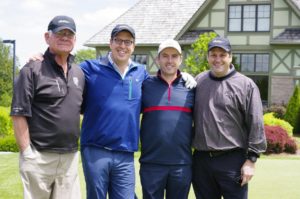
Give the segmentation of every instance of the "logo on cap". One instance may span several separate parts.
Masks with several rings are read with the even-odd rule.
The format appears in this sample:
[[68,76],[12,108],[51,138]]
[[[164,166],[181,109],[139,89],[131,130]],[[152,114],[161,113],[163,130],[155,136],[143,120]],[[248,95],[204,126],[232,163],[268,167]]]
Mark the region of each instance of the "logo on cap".
[[74,21],[71,17],[65,16],[55,16],[50,22],[48,26],[48,30],[50,30],[54,32],[55,33],[61,30],[66,29],[67,29],[73,32],[74,33],[76,33],[76,26]]

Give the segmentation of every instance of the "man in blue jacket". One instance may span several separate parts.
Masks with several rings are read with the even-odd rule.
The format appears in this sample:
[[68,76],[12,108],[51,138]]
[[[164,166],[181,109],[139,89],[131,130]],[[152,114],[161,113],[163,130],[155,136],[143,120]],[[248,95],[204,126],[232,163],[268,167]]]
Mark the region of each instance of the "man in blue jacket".
[[142,106],[143,116],[141,126],[141,156],[140,160],[141,166],[140,171],[140,175],[144,199],[163,199],[166,191],[166,198],[172,199],[177,198],[183,199],[188,198],[191,182],[191,173],[192,155],[191,151],[192,133],[192,110],[194,102],[194,90],[187,89],[184,85],[179,67],[182,61],[181,48],[177,41],[173,40],[166,40],[160,44],[156,61],[160,67],[157,76],[149,78],[144,81],[142,91]]
[[143,65],[134,62],[130,59],[135,47],[135,31],[128,25],[122,24],[116,26],[111,33],[110,46],[111,52],[105,57],[94,60],[88,60],[81,63],[81,67],[85,74],[86,80],[86,94],[84,104],[84,117],[82,127],[81,143],[82,161],[86,181],[87,193],[87,198],[92,199],[99,199],[106,198],[107,192],[110,198],[119,199],[134,199],[135,179],[134,159],[133,152],[138,150],[139,128],[139,119],[141,103],[141,93],[142,82],[148,78],[148,74]]

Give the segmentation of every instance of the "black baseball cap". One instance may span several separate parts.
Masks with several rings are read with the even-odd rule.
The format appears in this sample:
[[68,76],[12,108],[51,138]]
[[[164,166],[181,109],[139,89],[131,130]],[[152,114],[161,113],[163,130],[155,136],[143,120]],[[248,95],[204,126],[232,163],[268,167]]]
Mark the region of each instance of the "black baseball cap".
[[70,17],[61,15],[53,18],[50,22],[48,26],[48,31],[50,30],[55,33],[61,30],[66,29],[67,29],[73,32],[74,33],[76,33],[76,26],[74,20]]
[[126,31],[130,33],[135,40],[135,32],[133,28],[126,24],[119,24],[117,25],[113,28],[113,29],[111,33],[111,38],[114,38],[119,32]]
[[215,38],[209,42],[208,47],[208,51],[209,51],[213,48],[218,47],[223,49],[227,52],[231,52],[231,45],[228,39],[226,38],[221,37],[217,37]]

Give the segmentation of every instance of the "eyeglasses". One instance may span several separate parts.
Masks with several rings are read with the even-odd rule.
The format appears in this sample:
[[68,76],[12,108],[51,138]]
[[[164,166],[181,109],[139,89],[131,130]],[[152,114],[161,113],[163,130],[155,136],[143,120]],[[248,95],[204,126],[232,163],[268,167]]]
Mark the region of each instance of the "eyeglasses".
[[75,34],[73,32],[69,31],[68,31],[63,30],[59,31],[55,33],[53,33],[57,38],[61,38],[65,37],[70,38],[74,38]]
[[122,43],[126,44],[124,45],[128,47],[131,46],[134,42],[131,40],[124,40],[116,38],[113,39],[113,40],[116,44],[121,45],[122,45]]

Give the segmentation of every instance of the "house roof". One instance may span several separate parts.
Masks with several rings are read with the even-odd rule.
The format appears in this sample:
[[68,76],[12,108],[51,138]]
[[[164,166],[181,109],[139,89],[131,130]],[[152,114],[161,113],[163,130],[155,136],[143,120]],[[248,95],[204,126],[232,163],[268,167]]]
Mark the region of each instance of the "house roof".
[[171,38],[175,39],[176,37],[201,7],[206,0],[141,0],[118,18],[114,21],[106,26],[87,41],[84,45],[92,47],[99,46],[106,46],[109,44],[110,36],[111,31],[116,24],[120,24],[125,23],[131,26],[135,29],[136,35],[136,45],[150,46],[157,45],[163,41],[163,40]]
[[300,43],[300,28],[287,28],[277,36],[271,41],[271,44],[294,44],[299,45]]
[[178,40],[179,43],[182,44],[190,44],[195,42],[199,37],[199,35],[200,35],[204,33],[215,32],[214,30],[209,30],[209,29],[207,30],[190,30],[184,33]]
[[[203,10],[206,6],[205,3],[212,2],[207,0],[141,0],[111,23],[106,26],[88,40],[83,44],[90,47],[103,46],[107,47],[109,43],[111,30],[113,29],[116,24],[127,24],[133,27],[136,33],[136,46],[156,46],[163,41],[170,38],[177,39],[180,44],[191,44],[196,40],[201,33],[212,31],[213,30],[189,30],[189,26]],[[299,44],[299,28],[292,29],[286,29],[272,40],[270,44]],[[299,17],[300,15],[300,0],[286,0],[286,1]]]

